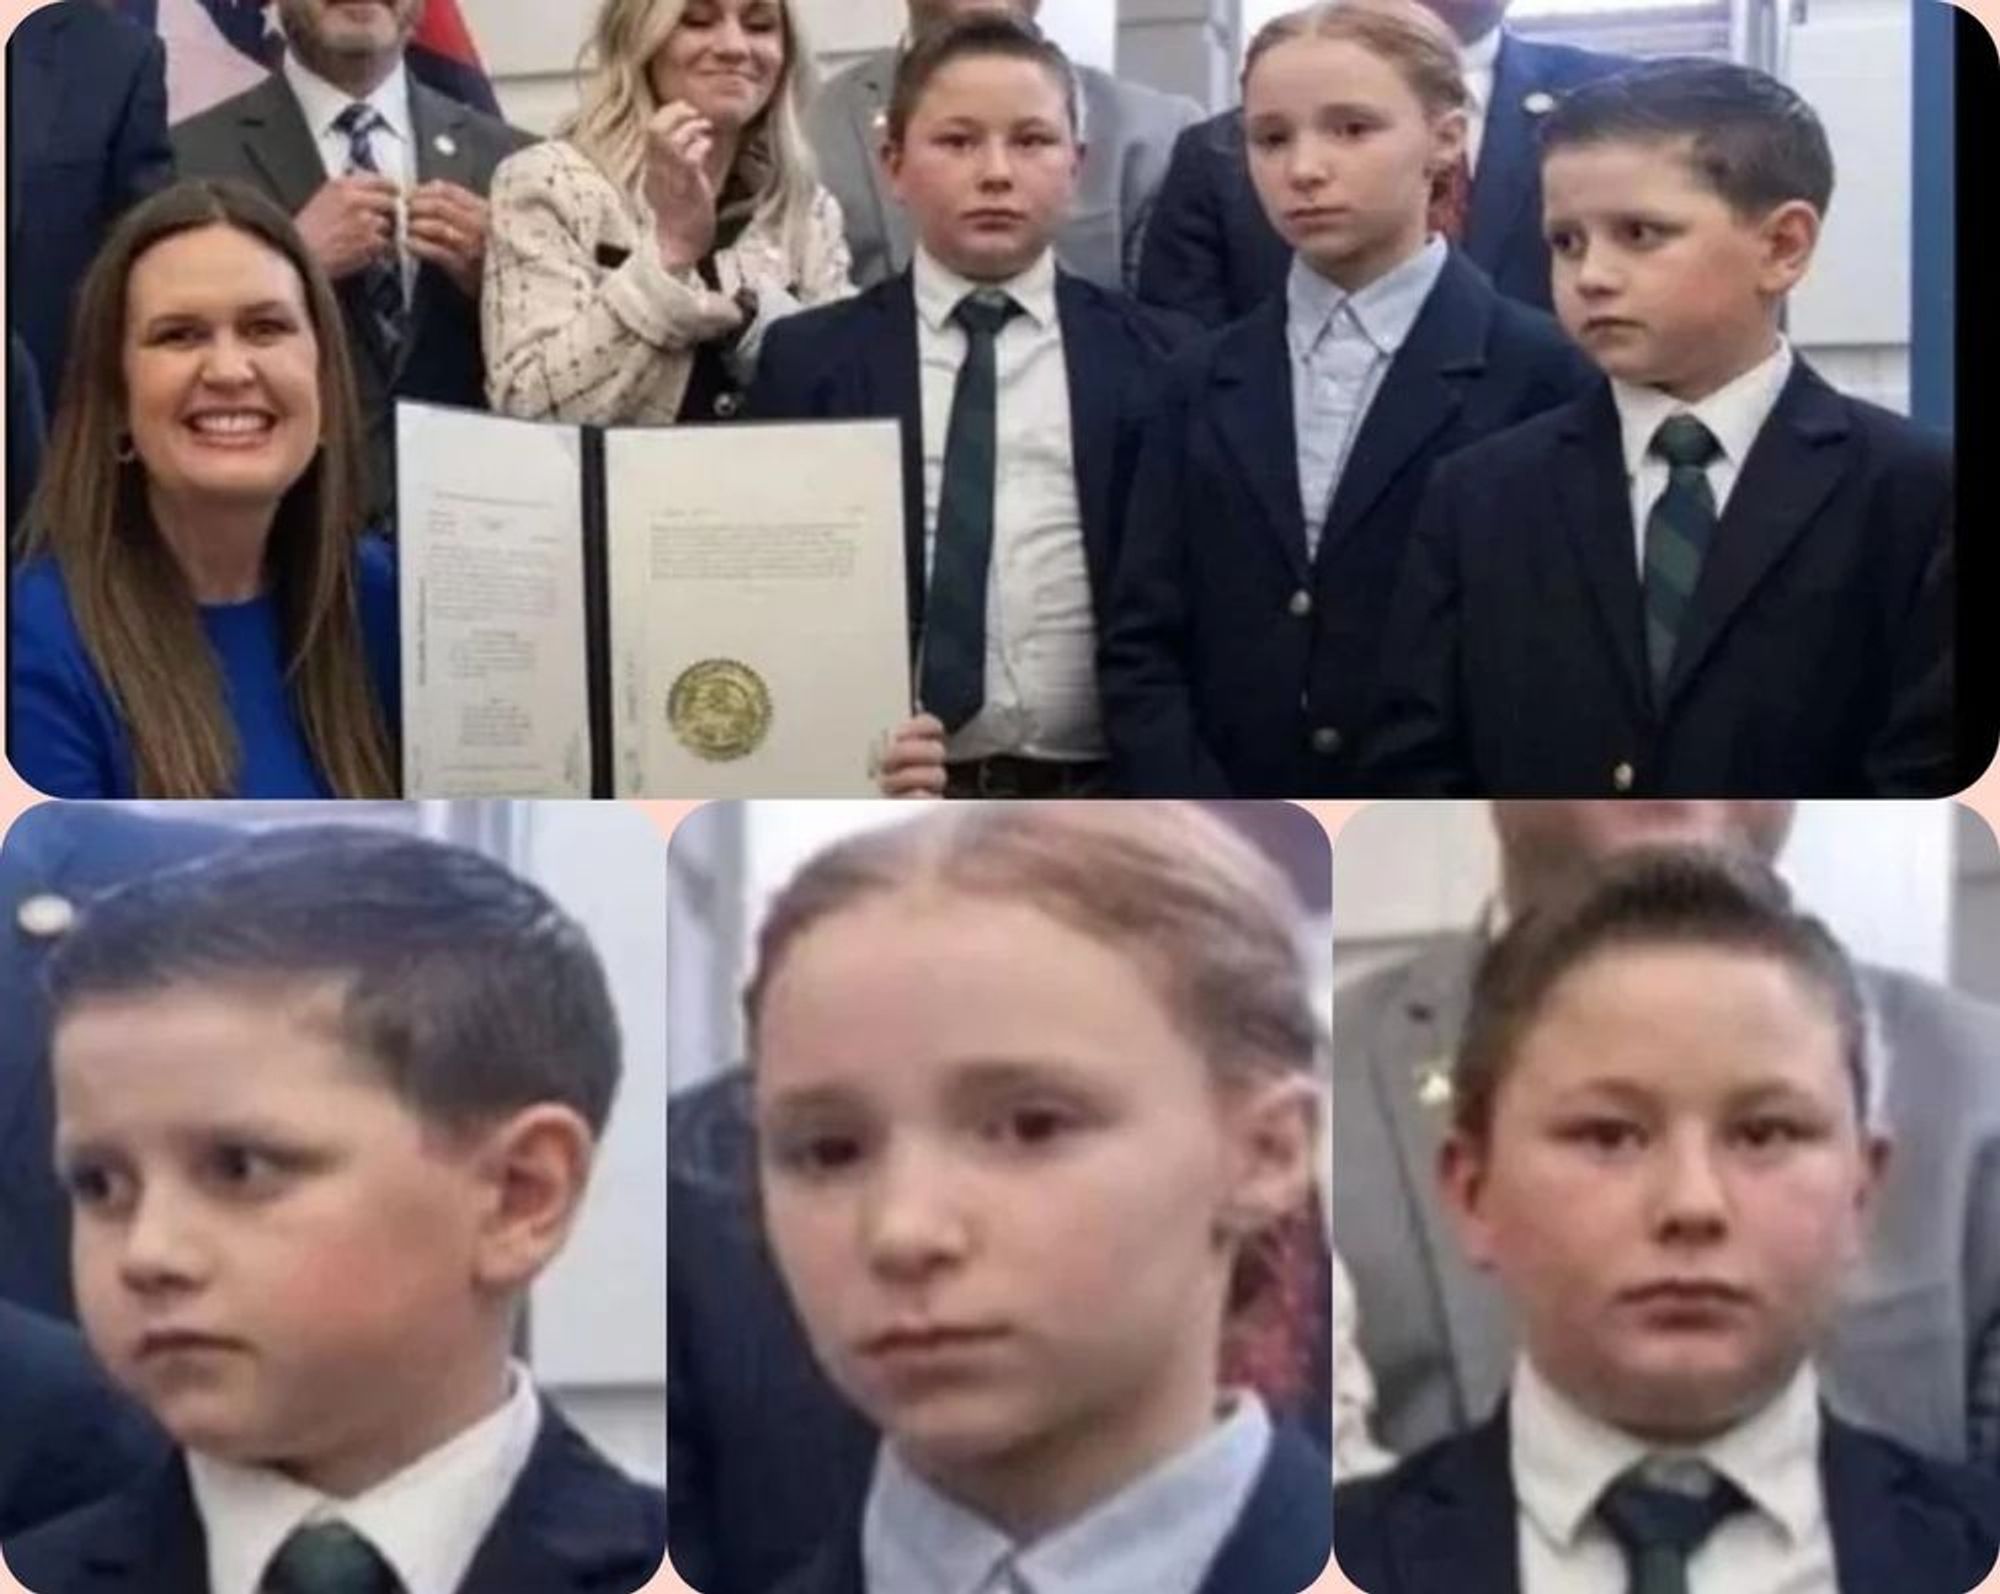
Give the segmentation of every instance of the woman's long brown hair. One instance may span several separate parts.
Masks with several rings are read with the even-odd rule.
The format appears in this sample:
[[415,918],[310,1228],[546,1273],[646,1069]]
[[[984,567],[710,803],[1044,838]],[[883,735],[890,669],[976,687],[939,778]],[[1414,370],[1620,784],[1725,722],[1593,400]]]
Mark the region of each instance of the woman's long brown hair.
[[233,795],[240,777],[241,749],[224,698],[221,672],[186,578],[153,521],[142,463],[119,458],[129,425],[123,357],[129,276],[138,260],[164,239],[217,224],[246,233],[289,261],[300,277],[318,343],[322,446],[305,472],[280,500],[266,550],[267,583],[278,605],[288,688],[310,754],[329,787],[340,796],[393,796],[396,784],[390,736],[369,673],[359,617],[356,560],[365,504],[359,408],[338,303],[326,278],[285,213],[246,184],[187,180],[143,201],[116,226],[84,278],[42,475],[26,518],[25,552],[54,556],[84,644],[120,713],[132,745],[137,796],[179,798]]

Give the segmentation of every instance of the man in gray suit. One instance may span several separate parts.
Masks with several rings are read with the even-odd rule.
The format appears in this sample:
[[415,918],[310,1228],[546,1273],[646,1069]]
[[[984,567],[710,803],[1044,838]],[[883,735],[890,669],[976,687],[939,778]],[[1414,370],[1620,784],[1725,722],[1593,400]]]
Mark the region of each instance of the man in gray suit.
[[404,68],[404,49],[421,16],[424,0],[386,0],[358,6],[335,0],[277,0],[288,48],[283,66],[262,84],[176,126],[171,132],[180,176],[247,180],[285,207],[337,287],[371,449],[371,510],[386,531],[393,508],[393,399],[398,396],[484,408],[486,392],[478,313],[487,224],[486,192],[497,163],[532,137],[415,81]]
[[[1136,281],[1144,227],[1178,134],[1202,115],[1192,101],[1119,80],[1094,67],[1076,67],[1084,149],[1073,212],[1054,240],[1059,261],[1070,271],[1114,290],[1129,289]],[[913,250],[909,229],[881,169],[882,124],[900,51],[892,49],[873,54],[829,81],[810,107],[807,130],[821,179],[842,205],[855,285],[866,288],[906,268]],[[1032,21],[1040,0],[909,0],[911,33],[978,10],[1010,10]]]
[[[2000,1010],[1915,977],[1882,969],[1861,971],[1877,1030],[1877,1115],[1894,1144],[1867,1255],[1854,1277],[1821,1364],[1828,1395],[1843,1413],[1937,1457],[2000,1465]],[[1494,926],[1488,922],[1335,992],[1332,1129],[1334,1241],[1352,1277],[1359,1305],[1361,1350],[1377,1381],[1376,1437],[1403,1454],[1484,1418],[1506,1387],[1515,1348],[1505,1306],[1489,1280],[1466,1265],[1435,1190],[1436,1157],[1449,1117],[1449,1074],[1475,965]],[[1579,867],[1616,849],[1650,841],[1699,841],[1776,859],[1792,824],[1793,804],[1764,802],[1652,803],[1607,801],[1495,803],[1492,812],[1503,855],[1499,914],[1516,915]]]

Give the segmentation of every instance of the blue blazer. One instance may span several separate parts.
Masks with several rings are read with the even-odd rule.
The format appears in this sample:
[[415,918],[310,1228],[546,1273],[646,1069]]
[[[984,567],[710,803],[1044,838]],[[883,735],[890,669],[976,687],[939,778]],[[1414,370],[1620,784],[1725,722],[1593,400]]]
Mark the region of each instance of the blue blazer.
[[[1270,1451],[1250,1495],[1199,1587],[1198,1594],[1298,1594],[1316,1581],[1327,1566],[1334,1533],[1327,1456],[1282,1424],[1274,1429]],[[771,1594],[866,1594],[858,1519]],[[1372,1584],[1368,1594],[1380,1594]]]
[[[455,1594],[631,1594],[648,1582],[661,1567],[665,1533],[661,1492],[633,1481],[610,1464],[545,1401],[542,1427],[528,1461]],[[177,1453],[124,1491],[46,1525],[5,1546],[9,1570],[37,1594],[208,1594],[207,1544],[183,1463]]]
[[20,1532],[112,1493],[166,1454],[167,1440],[136,1405],[114,1390],[101,1374],[77,1332],[66,1324],[0,1301],[0,1548]]
[[[1142,301],[1191,314],[1210,327],[1239,319],[1282,287],[1290,256],[1257,199],[1246,165],[1242,112],[1238,107],[1180,133],[1147,229],[1136,289]],[[1495,84],[1461,246],[1503,294],[1547,310],[1551,306],[1550,261],[1542,231],[1537,123],[1548,107],[1529,109],[1531,97],[1559,95],[1581,83],[1633,65],[1631,58],[1525,39],[1503,31]]]
[[144,874],[190,860],[232,840],[238,832],[224,826],[140,816],[112,806],[47,802],[30,809],[15,821],[0,846],[0,1013],[7,1015],[0,1027],[0,1298],[64,1319],[72,1315],[68,1205],[52,1164],[53,1106],[48,1067],[48,1020],[40,982],[42,964],[56,943],[54,936],[32,932],[20,923],[20,909],[32,898],[55,898],[80,910],[92,897]]
[[8,41],[9,322],[34,357],[42,391],[53,406],[63,374],[72,297],[112,223],[127,206],[172,180],[173,156],[167,130],[164,45],[158,36],[92,0],[63,0],[26,14]]
[[[1485,1424],[1418,1452],[1388,1473],[1342,1484],[1334,1494],[1335,1553],[1346,1577],[1372,1594],[1520,1594],[1517,1508],[1511,1474],[1508,1419],[1504,1404]],[[1931,1460],[1824,1411],[1821,1468],[1840,1594],[1966,1594],[1990,1573],[2000,1541],[2000,1480],[1970,1468]]]
[[1387,373],[1354,442],[1314,558],[1309,560],[1299,493],[1286,301],[1280,295],[1176,361],[1158,411],[1144,429],[1111,608],[1099,651],[1107,730],[1122,787],[1139,796],[1297,797],[1354,794],[1358,789],[1355,750],[1375,693],[1384,618],[1432,463],[1452,451],[1566,400],[1585,386],[1591,369],[1550,317],[1500,297],[1477,269],[1453,252]]
[[1950,443],[1893,414],[1836,392],[1800,359],[1745,461],[1706,559],[1665,689],[1657,703],[1643,649],[1643,592],[1616,410],[1608,384],[1447,461],[1432,480],[1390,618],[1384,701],[1364,755],[1377,788],[1390,795],[1599,796],[1939,796],[1961,789],[1992,750],[1954,746],[1953,464]]
[[[915,296],[907,270],[851,299],[813,309],[777,322],[766,336],[747,410],[752,418],[781,420],[888,417],[902,421],[906,571],[912,655],[921,631],[926,588],[922,417]],[[1172,347],[1192,329],[1180,318],[1153,310],[1086,280],[1059,270],[1056,291],[1069,389],[1074,466],[1086,560],[1098,624],[1102,624],[1121,516],[1132,419]]]

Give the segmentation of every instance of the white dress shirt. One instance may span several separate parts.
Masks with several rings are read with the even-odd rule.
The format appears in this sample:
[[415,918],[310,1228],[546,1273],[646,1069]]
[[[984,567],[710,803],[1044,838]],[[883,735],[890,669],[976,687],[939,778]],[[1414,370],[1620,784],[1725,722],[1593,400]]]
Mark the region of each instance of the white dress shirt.
[[[404,197],[419,179],[415,139],[405,66],[400,62],[365,100],[388,125],[375,127],[368,144],[380,172],[397,184]],[[356,98],[310,71],[288,49],[281,67],[298,103],[329,179],[349,171],[350,140],[332,125]],[[395,239],[407,300],[419,265],[406,246],[406,210],[403,198],[398,198]]]
[[1461,48],[1461,64],[1468,95],[1466,107],[1467,123],[1466,151],[1469,170],[1476,175],[1486,127],[1493,99],[1498,57],[1501,43],[1501,28],[1497,25]]
[[900,1458],[892,1442],[880,1446],[863,1517],[862,1554],[866,1594],[1165,1594],[1195,1594],[1258,1482],[1271,1442],[1271,1422],[1259,1398],[1246,1391],[1234,1393],[1230,1412],[1199,1438],[1079,1517],[1025,1546],[924,1480]]
[[1519,1511],[1521,1594],[1626,1594],[1630,1579],[1623,1550],[1593,1512],[1604,1490],[1629,1467],[1651,1456],[1670,1471],[1674,1458],[1697,1457],[1743,1492],[1751,1506],[1724,1519],[1688,1560],[1688,1594],[1837,1594],[1836,1566],[1819,1465],[1821,1426],[1817,1378],[1808,1362],[1765,1407],[1711,1442],[1668,1451],[1605,1424],[1557,1393],[1523,1355],[1516,1364],[1509,1405],[1511,1467]]
[[1095,669],[1094,624],[1074,468],[1069,387],[1051,251],[1011,281],[983,285],[958,276],[919,247],[913,259],[922,415],[926,571],[932,567],[949,419],[967,337],[950,316],[960,300],[980,287],[999,288],[1022,307],[995,338],[996,456],[993,543],[988,583],[984,706],[946,744],[952,762],[1004,753],[1071,762],[1102,758],[1105,753]]
[[190,1451],[186,1457],[193,1499],[205,1533],[209,1568],[209,1594],[258,1594],[270,1561],[296,1528],[331,1520],[341,1521],[364,1538],[395,1571],[406,1594],[454,1594],[527,1462],[542,1424],[539,1396],[526,1367],[511,1366],[511,1393],[501,1407],[383,1481],[350,1498],[332,1498],[266,1467],[246,1466]]
[[1287,337],[1292,363],[1293,413],[1298,476],[1308,557],[1314,557],[1346,461],[1390,366],[1408,336],[1445,264],[1449,246],[1434,235],[1413,255],[1351,295],[1295,255],[1287,281]]
[[1703,422],[1721,447],[1705,470],[1720,520],[1747,456],[1791,374],[1794,358],[1789,344],[1782,337],[1769,357],[1700,401],[1690,405],[1658,389],[1612,379],[1611,387],[1620,422],[1621,440],[1632,508],[1635,556],[1643,578],[1646,519],[1667,486],[1670,469],[1668,462],[1650,452],[1650,444],[1661,423],[1675,414],[1688,413]]

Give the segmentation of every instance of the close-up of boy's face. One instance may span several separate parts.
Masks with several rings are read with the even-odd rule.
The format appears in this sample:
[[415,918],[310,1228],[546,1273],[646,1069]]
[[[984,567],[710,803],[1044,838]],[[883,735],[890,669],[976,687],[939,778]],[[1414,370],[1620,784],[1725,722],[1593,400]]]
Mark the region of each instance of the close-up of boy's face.
[[754,1063],[766,1223],[777,1260],[819,1359],[842,1389],[920,1465],[977,1470],[1061,1457],[1065,1478],[1143,1451],[1175,1404],[1206,1412],[1228,1264],[1217,1230],[1240,1174],[1237,1119],[1144,975],[1127,956],[1023,903],[896,893],[839,912],[804,933],[780,963],[762,1010]]
[[336,1037],[325,993],[263,985],[251,990],[192,987],[86,1000],[60,1020],[53,1039],[58,1161],[72,1200],[74,1266],[80,1316],[98,1357],[183,1445],[235,1461],[278,1465],[333,1489],[418,1453],[444,1435],[425,1431],[426,1414],[450,1395],[480,1339],[475,1281],[480,1189],[463,1152],[450,1150]]
[[920,240],[942,264],[972,280],[999,281],[1019,274],[1040,256],[1067,214],[1075,192],[1080,156],[1064,90],[1047,67],[1037,61],[997,55],[960,57],[946,64],[929,82],[914,107],[901,142],[883,153],[893,190]]
[[1456,1133],[1443,1154],[1443,1192],[1471,1261],[1494,1272],[1508,1295],[1536,1369],[1570,1399],[1602,1419],[1651,1438],[1697,1440],[1743,1419],[1775,1393],[1809,1352],[1857,1250],[1885,1148],[1863,1138],[1834,1019],[1827,1004],[1776,958],[1714,947],[1644,945],[1596,951],[1559,979],[1521,1038],[1497,1090],[1485,1143]]
[[1760,217],[1741,215],[1694,171],[1685,141],[1608,140],[1558,146],[1543,161],[1544,230],[1551,246],[1553,303],[1565,328],[1607,375],[1695,402],[1760,362],[1775,348],[1778,304],[1805,275],[1818,234],[1817,216],[1804,202],[1787,203]]

